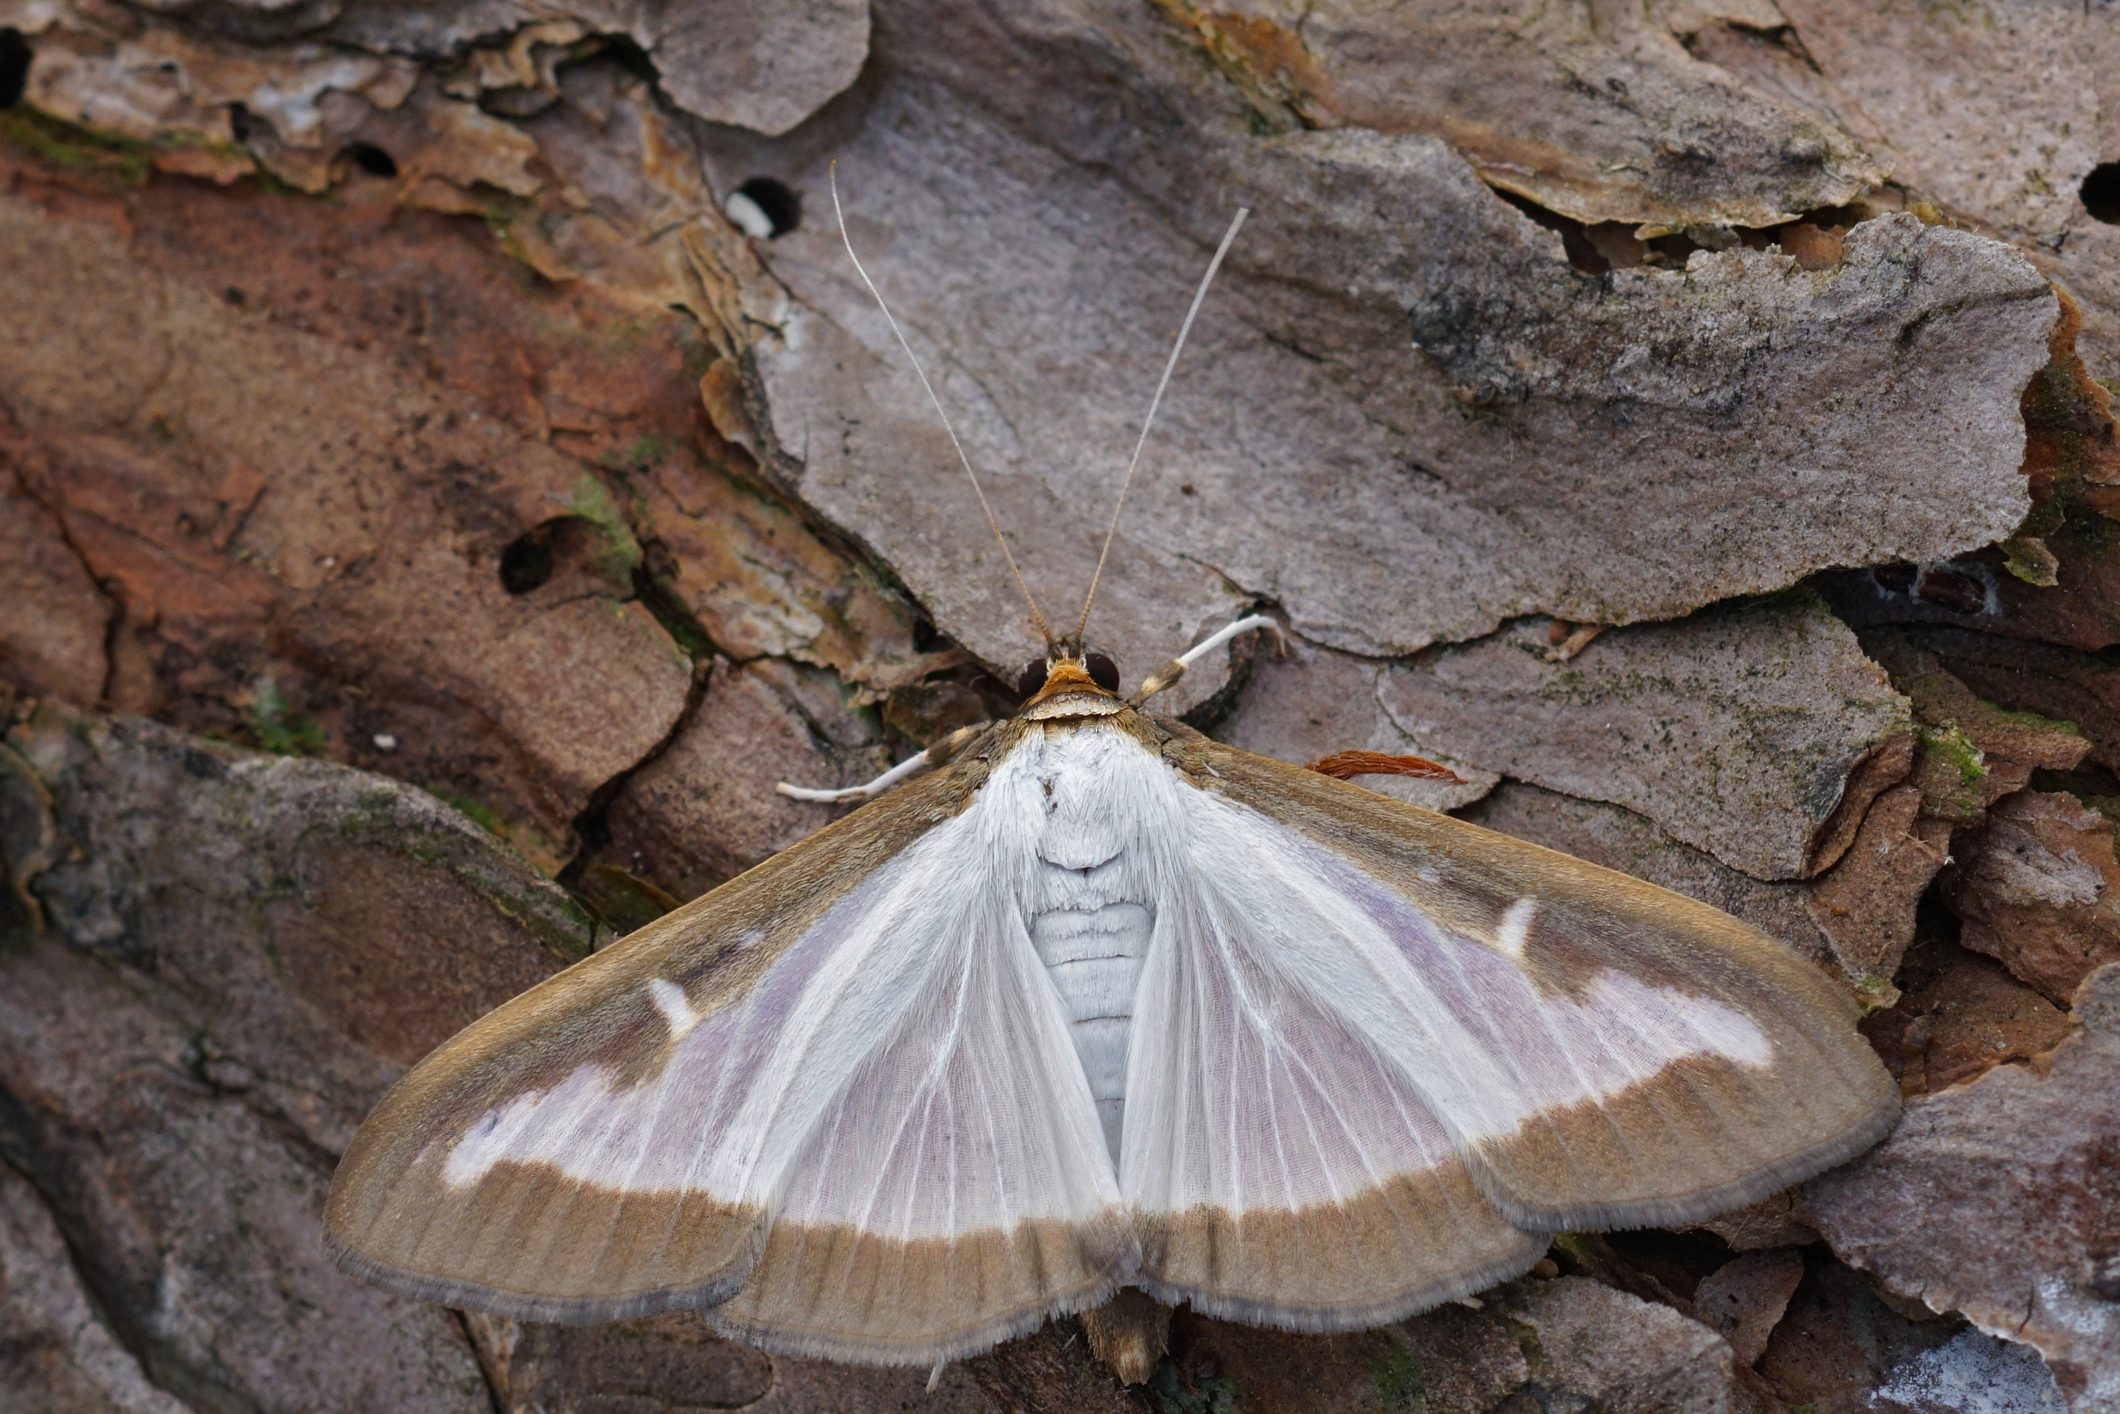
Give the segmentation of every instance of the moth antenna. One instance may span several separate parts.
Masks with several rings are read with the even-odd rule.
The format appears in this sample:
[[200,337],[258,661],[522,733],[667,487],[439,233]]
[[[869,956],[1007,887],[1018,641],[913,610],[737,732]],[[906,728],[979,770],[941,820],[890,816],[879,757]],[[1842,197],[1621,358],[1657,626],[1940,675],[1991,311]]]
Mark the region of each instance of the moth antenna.
[[1055,639],[1030,591],[977,475],[932,384],[876,285],[856,254],[847,230],[836,182],[836,163],[835,159],[829,166],[829,186],[843,244],[851,262],[874,299],[922,384],[965,470],[1011,572],[1049,651],[1055,646]]
[[1099,584],[1112,547],[1131,483],[1165,391],[1198,312],[1217,273],[1250,211],[1240,207],[1220,243],[1199,285],[1161,375],[1124,476],[1115,508],[1072,641],[1081,643]]

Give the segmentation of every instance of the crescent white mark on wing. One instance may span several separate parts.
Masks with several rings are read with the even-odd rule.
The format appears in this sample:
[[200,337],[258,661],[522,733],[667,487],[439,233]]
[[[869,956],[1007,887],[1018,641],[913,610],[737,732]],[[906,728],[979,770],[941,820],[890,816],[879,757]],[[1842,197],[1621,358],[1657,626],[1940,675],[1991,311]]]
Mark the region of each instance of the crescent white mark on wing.
[[670,1027],[673,1040],[682,1040],[698,1023],[702,1017],[691,1005],[683,988],[665,978],[654,978],[649,984],[650,997]]
[[1536,900],[1526,896],[1517,900],[1505,911],[1499,925],[1496,940],[1497,946],[1513,960],[1521,960],[1528,937],[1528,931],[1536,909]]

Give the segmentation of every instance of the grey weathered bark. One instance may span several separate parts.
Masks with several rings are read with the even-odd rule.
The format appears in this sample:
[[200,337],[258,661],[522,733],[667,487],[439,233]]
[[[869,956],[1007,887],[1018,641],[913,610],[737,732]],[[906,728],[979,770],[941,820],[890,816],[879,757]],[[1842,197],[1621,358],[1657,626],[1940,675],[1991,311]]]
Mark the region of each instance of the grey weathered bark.
[[[0,636],[0,1390],[30,1409],[614,1409],[627,1401],[793,1409],[1775,1407],[1929,1407],[1973,1381],[2035,1409],[2107,1407],[2117,1386],[2112,998],[2120,792],[2119,452],[2105,379],[2120,373],[2120,24],[2095,8],[1735,1],[1626,7],[1090,0],[478,5],[0,2]],[[1439,758],[1466,783],[1369,782],[1711,901],[1813,956],[1875,1008],[1864,1027],[1913,1100],[1902,1132],[1845,1170],[1692,1233],[1566,1239],[1522,1282],[1374,1333],[1298,1337],[1178,1315],[1152,1383],[1123,1395],[1066,1323],[924,1379],[760,1356],[678,1317],[582,1331],[467,1318],[358,1287],[324,1262],[314,1208],[352,1126],[404,1065],[512,990],[765,858],[831,817],[771,783],[844,784],[1013,702],[1015,672],[1039,647],[939,427],[842,253],[823,182],[837,160],[851,231],[946,400],[1047,612],[1071,619],[1169,335],[1232,207],[1256,208],[1182,362],[1132,498],[1091,635],[1133,677],[1237,613],[1265,608],[1292,631],[1286,658],[1249,646],[1189,673],[1169,704],[1236,745],[1302,762],[1350,748]],[[739,186],[783,229],[751,239],[721,213]]]

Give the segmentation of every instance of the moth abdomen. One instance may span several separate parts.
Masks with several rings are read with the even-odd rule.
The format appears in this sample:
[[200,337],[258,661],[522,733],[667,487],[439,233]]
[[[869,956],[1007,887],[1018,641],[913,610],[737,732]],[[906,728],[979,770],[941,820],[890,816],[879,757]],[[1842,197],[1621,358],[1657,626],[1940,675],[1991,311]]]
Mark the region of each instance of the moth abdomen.
[[1114,1163],[1118,1162],[1125,1101],[1126,1064],[1136,995],[1153,927],[1153,913],[1145,903],[1121,899],[1089,907],[1057,907],[1032,916],[1029,927],[1031,938],[1067,1013],[1071,1037],[1089,1083]]

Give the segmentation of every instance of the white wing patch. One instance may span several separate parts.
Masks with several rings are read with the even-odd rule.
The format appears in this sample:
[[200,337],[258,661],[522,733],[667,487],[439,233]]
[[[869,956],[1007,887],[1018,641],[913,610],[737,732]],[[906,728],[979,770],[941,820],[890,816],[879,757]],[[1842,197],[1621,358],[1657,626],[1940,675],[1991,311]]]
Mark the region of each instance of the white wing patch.
[[1497,945],[1513,960],[1521,960],[1528,940],[1529,928],[1536,910],[1536,899],[1526,897],[1517,900],[1504,912],[1497,931]]
[[651,979],[649,986],[652,1001],[667,1022],[674,1040],[683,1040],[697,1025],[702,1016],[692,1007],[683,988],[664,978]]

